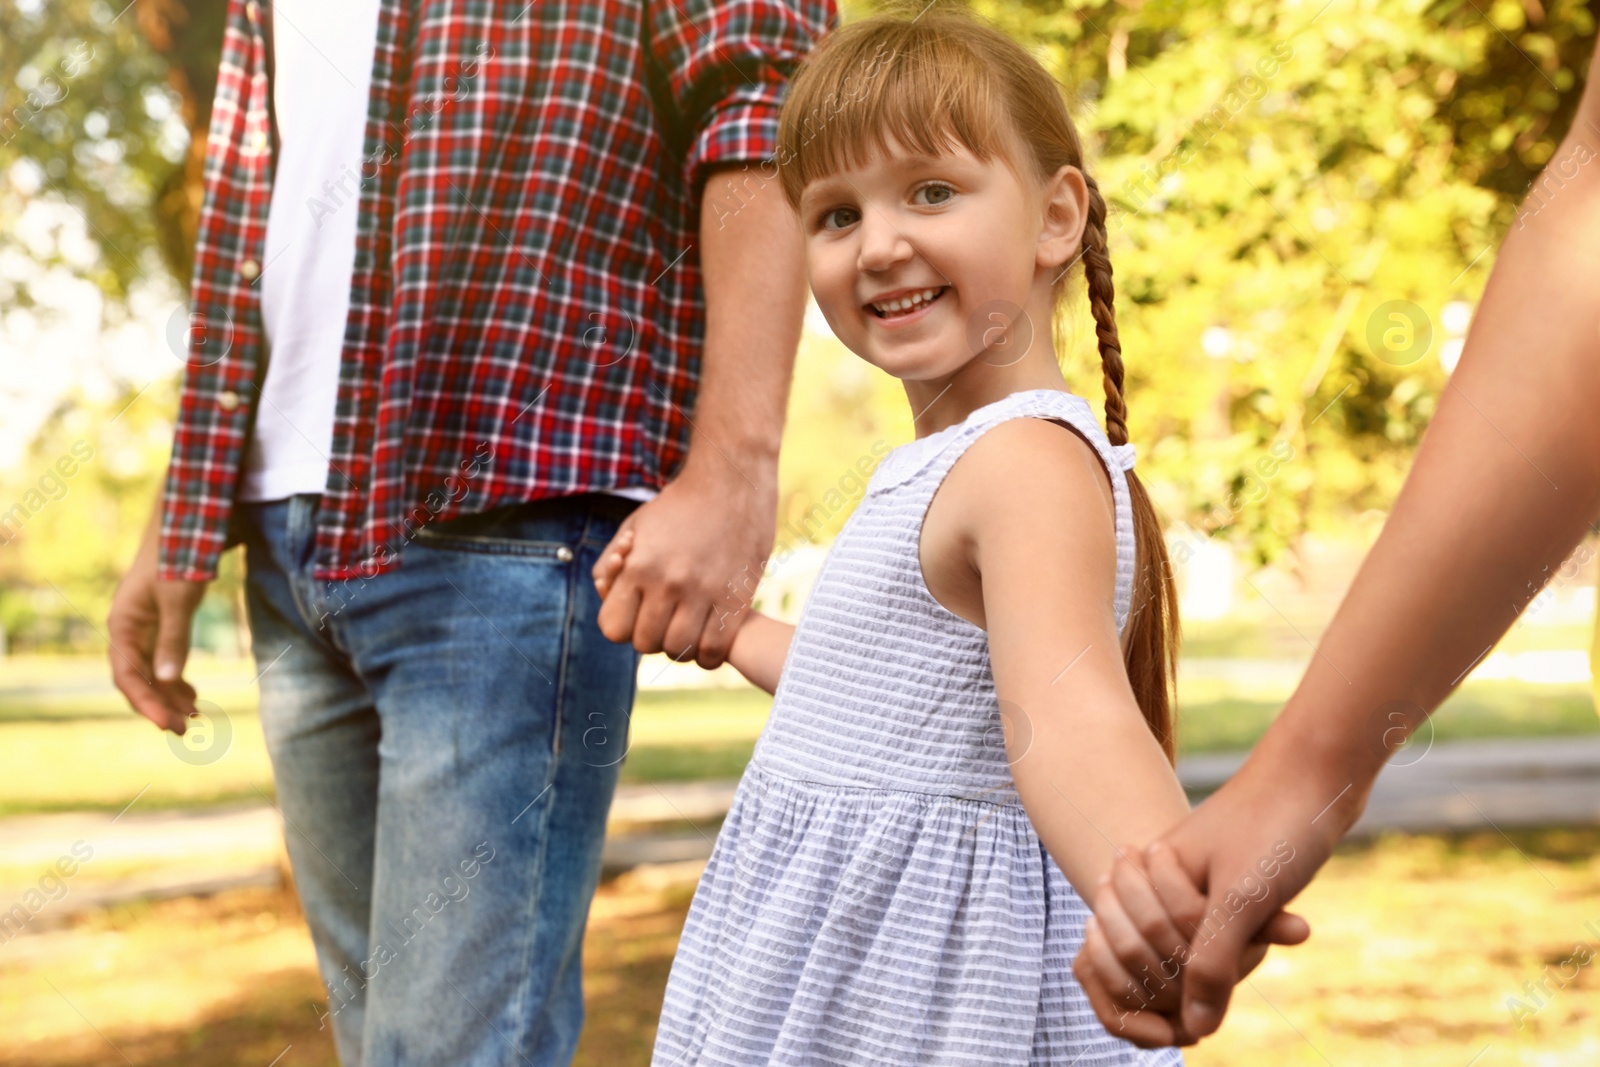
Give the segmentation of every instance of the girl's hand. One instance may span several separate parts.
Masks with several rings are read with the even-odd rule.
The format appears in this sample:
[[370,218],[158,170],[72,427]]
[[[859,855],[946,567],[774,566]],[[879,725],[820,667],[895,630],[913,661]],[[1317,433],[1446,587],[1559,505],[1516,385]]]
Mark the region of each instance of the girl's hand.
[[631,527],[622,531],[613,539],[592,570],[592,576],[601,599],[605,599],[625,565],[627,555],[633,546],[634,531]]
[[[1180,1012],[1187,972],[1187,964],[1199,942],[1207,942],[1217,936],[1217,915],[1232,916],[1220,909],[1207,916],[1208,897],[1196,890],[1170,845],[1159,840],[1144,851],[1127,850],[1099,884],[1083,945],[1072,969],[1108,1031],[1143,1048],[1194,1045],[1199,1038],[1185,1027]],[[1237,981],[1250,973],[1262,962],[1272,944],[1293,945],[1309,937],[1309,925],[1297,914],[1279,910],[1240,950]]]

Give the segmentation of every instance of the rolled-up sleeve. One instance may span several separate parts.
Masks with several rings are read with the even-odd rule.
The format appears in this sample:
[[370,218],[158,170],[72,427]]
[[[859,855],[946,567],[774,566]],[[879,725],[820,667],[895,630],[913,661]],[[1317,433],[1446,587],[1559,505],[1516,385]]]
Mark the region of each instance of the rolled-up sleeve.
[[708,169],[729,162],[770,160],[776,153],[778,111],[793,71],[818,40],[838,23],[835,0],[734,0],[651,0],[647,8],[651,55],[664,76],[676,116],[687,134],[683,177],[691,205],[698,207]]

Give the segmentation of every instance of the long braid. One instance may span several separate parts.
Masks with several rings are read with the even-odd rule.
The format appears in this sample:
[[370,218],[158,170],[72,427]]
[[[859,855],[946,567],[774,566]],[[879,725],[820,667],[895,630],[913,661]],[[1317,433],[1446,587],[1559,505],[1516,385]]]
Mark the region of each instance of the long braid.
[[1096,331],[1103,368],[1107,437],[1113,445],[1125,444],[1129,439],[1126,421],[1127,414],[1123,391],[1124,370],[1114,309],[1113,273],[1108,251],[1108,241],[1105,223],[1107,210],[1096,181],[1085,172],[1083,176],[1088,190],[1088,216],[1084,234],[1082,255],[1091,309],[1096,325]]
[[[1161,528],[1153,504],[1137,475],[1129,469],[1126,478],[1134,518],[1136,545],[1136,572],[1125,653],[1130,682],[1147,721],[1170,761],[1177,759],[1172,710],[1178,642],[1177,596]],[[1095,179],[1083,173],[1088,192],[1088,211],[1082,249],[1087,287],[1102,362],[1107,439],[1115,446],[1128,443],[1127,412],[1123,391],[1124,369],[1114,307],[1114,292],[1106,226],[1106,206]]]

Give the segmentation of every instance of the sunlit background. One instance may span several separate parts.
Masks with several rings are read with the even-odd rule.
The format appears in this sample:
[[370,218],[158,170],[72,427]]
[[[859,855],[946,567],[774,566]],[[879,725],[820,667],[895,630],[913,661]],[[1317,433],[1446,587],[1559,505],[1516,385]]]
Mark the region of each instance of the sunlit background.
[[[1180,772],[1195,799],[1217,786],[1280,708],[1384,517],[1457,358],[1503,235],[1553,200],[1597,151],[1559,155],[1594,44],[1599,0],[1357,0],[1028,3],[972,5],[1029,46],[1068,88],[1107,201],[1132,434],[1178,564],[1185,638],[1180,676]],[[223,0],[0,0],[0,790],[0,1063],[19,1065],[334,1064],[309,934],[295,903],[259,723],[238,553],[228,555],[196,621],[190,675],[209,714],[180,742],[130,713],[110,684],[103,621],[165,472],[175,410],[203,142],[218,56]],[[1599,724],[1593,698],[1596,562],[1593,541],[1580,548],[1386,772],[1366,821],[1298,904],[1315,929],[1309,945],[1276,952],[1239,992],[1223,1033],[1188,1055],[1196,1066],[1600,1064]],[[647,1064],[663,985],[688,898],[771,701],[727,667],[711,672],[647,656],[586,950],[587,1023],[579,1064]],[[913,436],[900,386],[844,349],[812,305],[799,358],[782,461],[778,543],[756,607],[795,619],[828,544],[862,493],[856,462]],[[1076,307],[1064,369],[1077,392],[1100,404],[1092,322]],[[842,4],[847,21],[873,7]]]

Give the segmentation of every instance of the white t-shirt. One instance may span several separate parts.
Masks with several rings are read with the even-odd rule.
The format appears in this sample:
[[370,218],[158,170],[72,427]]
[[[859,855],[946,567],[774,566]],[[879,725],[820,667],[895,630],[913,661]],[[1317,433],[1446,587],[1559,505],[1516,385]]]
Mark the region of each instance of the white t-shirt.
[[[274,99],[280,141],[260,279],[262,322],[270,357],[238,498],[245,501],[261,501],[326,490],[356,237],[362,155],[380,0],[275,0],[267,9],[273,19]],[[608,492],[640,500],[650,500],[658,491],[648,487],[629,487]]]

